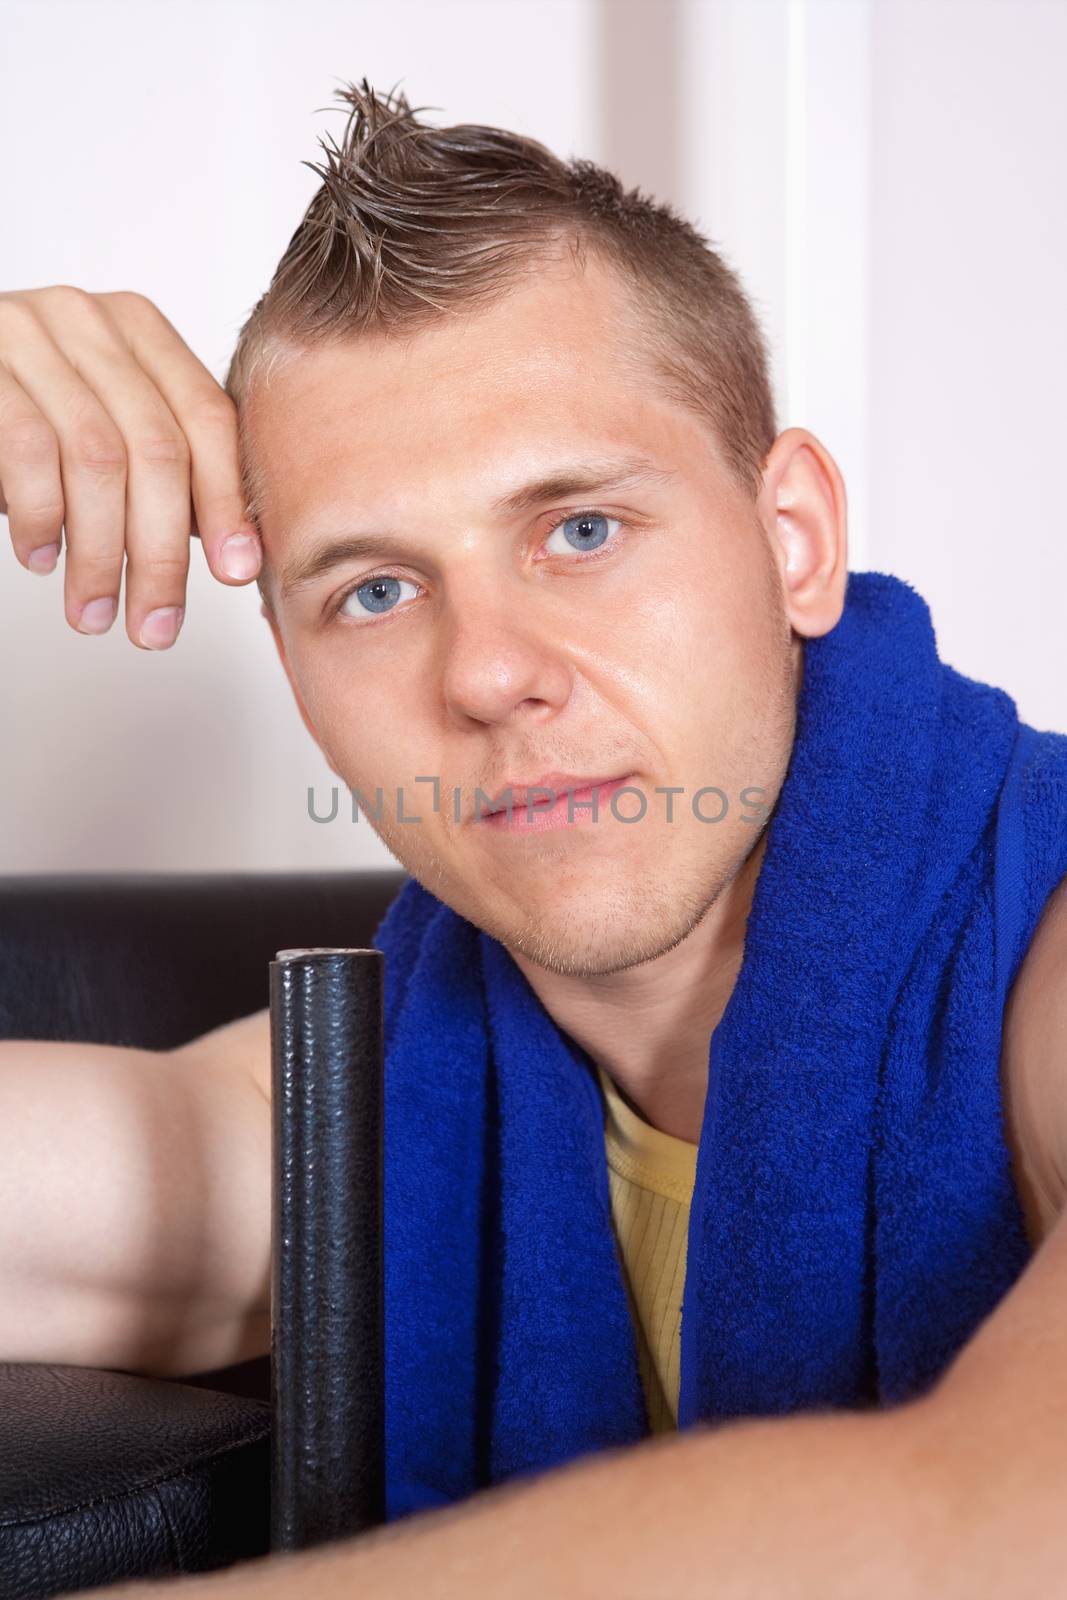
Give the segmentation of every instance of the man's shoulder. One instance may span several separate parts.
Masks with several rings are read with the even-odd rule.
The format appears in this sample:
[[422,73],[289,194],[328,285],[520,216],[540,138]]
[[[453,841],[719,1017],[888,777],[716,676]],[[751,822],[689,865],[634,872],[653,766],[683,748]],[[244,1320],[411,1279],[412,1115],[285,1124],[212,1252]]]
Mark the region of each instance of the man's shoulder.
[[1001,1065],[1006,1127],[1016,1184],[1035,1246],[1047,1235],[1067,1200],[1067,875],[1050,894],[1025,951],[1008,996],[1004,1014]]
[[206,1072],[246,1072],[269,1105],[271,1097],[271,1014],[268,1006],[258,1011],[224,1023],[171,1051],[173,1055],[189,1059]]

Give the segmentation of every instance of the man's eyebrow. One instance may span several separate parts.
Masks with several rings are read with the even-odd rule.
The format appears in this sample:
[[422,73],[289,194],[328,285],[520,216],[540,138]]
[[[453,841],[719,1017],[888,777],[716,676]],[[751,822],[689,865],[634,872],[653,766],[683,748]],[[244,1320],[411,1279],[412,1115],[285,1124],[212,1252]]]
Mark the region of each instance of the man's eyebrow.
[[[521,485],[492,501],[490,508],[493,514],[512,517],[557,498],[633,487],[642,482],[664,482],[677,475],[641,455],[565,465]],[[386,534],[341,534],[323,539],[282,569],[279,580],[279,595],[283,601],[344,562],[365,559],[406,559],[417,553],[402,541]]]
[[662,469],[641,455],[562,467],[523,485],[492,502],[492,511],[502,515],[516,515],[551,500],[579,493],[588,493],[631,487],[640,482],[652,480],[663,482],[674,476],[674,472]]

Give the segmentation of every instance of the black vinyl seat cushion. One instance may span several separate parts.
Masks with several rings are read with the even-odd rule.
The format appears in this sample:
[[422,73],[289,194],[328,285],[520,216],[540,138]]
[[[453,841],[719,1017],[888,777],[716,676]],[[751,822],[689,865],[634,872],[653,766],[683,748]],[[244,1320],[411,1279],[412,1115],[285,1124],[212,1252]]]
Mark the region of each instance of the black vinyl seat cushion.
[[0,1365],[0,1410],[4,1448],[0,1453],[0,1593],[8,1600],[68,1593],[125,1579],[206,1571],[266,1553],[269,1547],[270,1405],[266,1402],[157,1379],[67,1365]]

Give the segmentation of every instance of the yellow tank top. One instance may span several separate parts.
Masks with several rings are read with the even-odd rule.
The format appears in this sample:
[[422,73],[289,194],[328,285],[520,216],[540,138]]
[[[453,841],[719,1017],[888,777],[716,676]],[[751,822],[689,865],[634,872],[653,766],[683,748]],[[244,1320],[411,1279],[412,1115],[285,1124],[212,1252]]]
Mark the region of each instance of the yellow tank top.
[[660,1433],[677,1427],[681,1311],[686,1269],[687,1231],[699,1146],[652,1127],[628,1104],[611,1078],[596,1064],[605,1106],[605,1141],[612,1215],[637,1335],[639,1364],[651,1432]]

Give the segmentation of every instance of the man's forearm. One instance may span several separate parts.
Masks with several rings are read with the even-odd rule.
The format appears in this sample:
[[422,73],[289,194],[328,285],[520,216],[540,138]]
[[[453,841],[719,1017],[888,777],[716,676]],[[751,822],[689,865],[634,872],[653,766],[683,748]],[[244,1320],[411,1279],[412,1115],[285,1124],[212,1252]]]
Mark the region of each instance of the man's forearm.
[[[496,1600],[603,1600],[753,1600],[803,1596],[821,1600],[929,1600],[985,1594],[977,1549],[964,1538],[951,1451],[936,1413],[927,1401],[889,1411],[806,1415],[697,1428],[577,1459],[561,1468],[482,1491],[458,1505],[401,1520],[353,1539],[242,1563],[224,1572],[179,1580],[194,1600],[452,1600],[485,1594]],[[125,1585],[116,1600],[142,1600],[141,1585]]]

